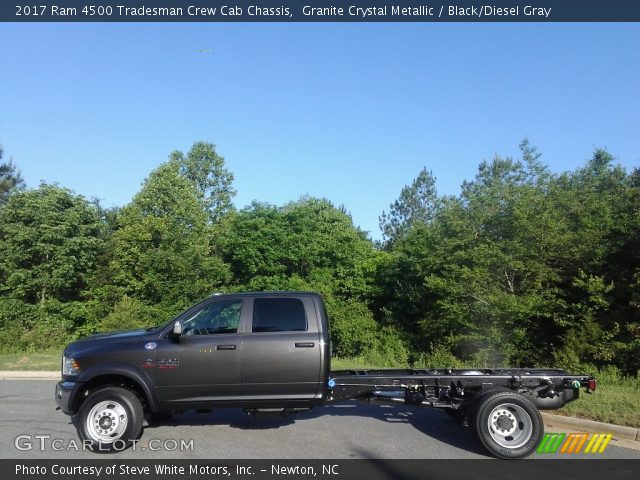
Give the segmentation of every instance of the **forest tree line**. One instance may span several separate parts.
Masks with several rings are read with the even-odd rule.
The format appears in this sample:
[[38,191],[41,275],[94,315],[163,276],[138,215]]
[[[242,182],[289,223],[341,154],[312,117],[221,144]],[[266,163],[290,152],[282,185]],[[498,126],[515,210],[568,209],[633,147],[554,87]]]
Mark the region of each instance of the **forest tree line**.
[[627,173],[607,151],[598,149],[580,169],[557,174],[549,170],[534,147],[524,139],[518,159],[497,157],[480,163],[474,178],[464,182],[458,195],[438,195],[433,174],[424,168],[380,217],[383,241],[375,242],[354,224],[347,210],[325,199],[304,197],[281,206],[256,201],[239,211],[233,207],[233,175],[211,143],[196,142],[188,153],[175,152],[151,173],[128,205],[105,209],[97,199],[87,199],[59,185],[46,183],[27,189],[14,162],[0,160],[0,351],[25,351],[61,347],[69,340],[101,331],[158,325],[212,293],[251,290],[312,290],[323,294],[331,321],[334,356],[363,358],[377,365],[455,366],[460,365],[562,366],[570,368],[612,365],[635,376],[640,368],[640,168]]

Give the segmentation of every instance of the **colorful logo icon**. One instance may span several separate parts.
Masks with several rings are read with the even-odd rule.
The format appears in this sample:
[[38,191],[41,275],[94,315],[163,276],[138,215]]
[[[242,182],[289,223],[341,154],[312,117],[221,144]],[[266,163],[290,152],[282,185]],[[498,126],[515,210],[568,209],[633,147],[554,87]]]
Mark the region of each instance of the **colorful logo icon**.
[[543,438],[537,449],[537,453],[547,453],[551,454],[556,453],[568,454],[589,453],[593,454],[598,453],[603,453],[608,445],[612,437],[612,433],[595,433],[591,434],[587,433],[545,433]]

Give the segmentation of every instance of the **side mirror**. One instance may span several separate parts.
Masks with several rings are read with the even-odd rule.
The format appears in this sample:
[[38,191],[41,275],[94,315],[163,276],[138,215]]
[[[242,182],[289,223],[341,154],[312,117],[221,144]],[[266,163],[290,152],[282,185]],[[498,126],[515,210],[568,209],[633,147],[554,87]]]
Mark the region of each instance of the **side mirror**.
[[174,336],[178,337],[182,335],[182,325],[180,321],[176,321],[173,326],[172,332],[173,336]]

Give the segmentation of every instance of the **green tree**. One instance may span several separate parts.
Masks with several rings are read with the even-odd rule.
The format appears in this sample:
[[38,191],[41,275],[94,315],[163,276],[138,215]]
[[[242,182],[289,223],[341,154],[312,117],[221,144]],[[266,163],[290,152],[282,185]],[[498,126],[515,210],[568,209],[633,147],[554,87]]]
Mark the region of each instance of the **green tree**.
[[207,212],[203,208],[199,195],[191,181],[181,174],[180,164],[175,159],[161,165],[151,173],[131,203],[123,208],[118,216],[118,228],[112,239],[113,256],[110,265],[112,281],[116,288],[113,300],[127,295],[140,301],[149,306],[156,306],[167,315],[175,313],[186,306],[210,294],[226,282],[228,278],[228,269],[220,259],[212,254],[212,246],[209,240]]
[[91,278],[96,268],[96,261],[103,246],[99,233],[99,219],[93,206],[82,197],[58,186],[42,184],[38,189],[15,193],[10,196],[6,206],[0,210],[0,323],[7,336],[2,342],[15,346],[41,346],[65,340],[74,328],[86,321],[87,313],[83,302]]
[[340,295],[364,298],[372,287],[367,277],[374,267],[378,255],[373,244],[362,231],[354,227],[350,216],[334,206],[329,201],[312,198],[304,198],[280,207],[255,202],[249,207],[229,217],[224,223],[217,241],[222,256],[231,266],[234,276],[238,284],[248,287],[262,277],[298,277]]
[[44,302],[52,298],[62,301],[78,300],[86,287],[89,275],[95,268],[95,258],[102,245],[99,236],[99,220],[95,210],[83,197],[75,195],[70,191],[53,185],[42,184],[38,189],[18,193],[12,196],[6,206],[0,212],[0,243],[3,254],[0,260],[0,294],[18,298],[28,303]]
[[[387,305],[387,315],[400,324],[411,337],[417,351],[434,352],[443,344],[462,357],[493,364],[532,362],[532,346],[553,316],[558,278],[554,260],[562,245],[557,243],[563,236],[562,219],[554,213],[546,185],[551,177],[533,147],[525,140],[521,145],[523,161],[497,157],[492,162],[481,162],[475,179],[464,182],[460,196],[440,199],[438,207],[429,221],[416,224],[392,247],[392,261],[378,275],[384,291],[380,305]],[[544,348],[536,350],[542,356]]]
[[580,362],[601,365],[612,363],[634,374],[640,365],[637,360],[640,349],[640,316],[638,308],[640,268],[640,210],[639,175],[636,170],[629,176],[606,150],[597,149],[584,167],[558,175],[550,174],[536,149],[526,139],[520,144],[522,160],[497,157],[490,162],[482,162],[474,179],[465,181],[460,196],[442,198],[429,222],[417,222],[392,244],[389,257],[380,266],[376,277],[382,293],[374,303],[387,322],[398,325],[406,332],[416,351],[434,355],[445,347],[461,358],[480,364],[547,365],[554,355],[559,365],[574,367]]
[[435,180],[431,172],[423,168],[414,180],[411,185],[407,185],[401,190],[399,198],[391,204],[389,213],[383,212],[379,219],[381,231],[386,242],[391,244],[404,235],[417,222],[427,223],[432,220],[435,214],[438,201]]
[[562,272],[562,297],[564,304],[557,316],[565,341],[565,348],[558,351],[557,360],[568,366],[582,360],[597,365],[613,363],[633,375],[640,367],[636,329],[640,316],[633,299],[637,287],[636,275],[640,270],[640,258],[638,254],[640,224],[638,212],[639,189],[634,173],[629,175],[622,167],[614,164],[614,157],[605,150],[597,149],[584,167],[560,176],[557,183],[559,209],[563,211],[570,231],[570,239],[561,258]]
[[[254,202],[251,206],[225,218],[217,230],[216,244],[223,258],[231,267],[235,281],[234,290],[269,290],[282,289],[315,290],[324,295],[332,326],[334,349],[337,355],[348,356],[360,355],[372,350],[379,339],[378,331],[381,327],[374,319],[368,304],[375,288],[372,284],[373,274],[383,253],[379,252],[363,232],[354,226],[351,218],[343,209],[337,208],[326,200],[305,197],[280,207]],[[388,351],[397,351],[398,348],[385,344]]]
[[615,224],[609,254],[604,263],[607,268],[607,277],[615,287],[611,293],[611,308],[604,318],[619,326],[620,333],[617,339],[620,343],[616,353],[616,362],[624,371],[632,373],[640,371],[640,168],[636,168],[625,180],[623,190],[617,198],[619,199]]
[[[11,192],[15,191],[24,190],[25,184],[20,172],[12,161],[10,160],[7,162],[0,162],[0,207],[6,203]],[[0,160],[2,159],[3,153],[2,147],[0,145]]]
[[174,151],[171,155],[171,161],[178,163],[180,173],[193,184],[209,214],[210,222],[216,222],[225,214],[233,209],[232,200],[236,193],[232,187],[233,173],[225,167],[224,158],[218,155],[213,144],[205,142],[196,142],[186,155],[179,151]]

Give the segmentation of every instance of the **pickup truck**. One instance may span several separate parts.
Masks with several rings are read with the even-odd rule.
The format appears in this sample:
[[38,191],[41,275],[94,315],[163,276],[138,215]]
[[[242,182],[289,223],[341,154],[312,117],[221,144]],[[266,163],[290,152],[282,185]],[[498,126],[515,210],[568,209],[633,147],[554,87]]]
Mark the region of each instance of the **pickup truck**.
[[331,370],[329,324],[321,295],[309,292],[261,292],[214,295],[188,309],[162,326],[146,329],[98,334],[71,343],[64,350],[62,360],[62,378],[55,388],[55,398],[59,409],[72,417],[80,439],[94,451],[101,452],[124,448],[142,435],[143,419],[193,409],[210,409],[216,407],[240,407],[252,414],[269,412],[284,415],[299,412],[328,403],[356,399],[371,403],[385,403],[442,409],[458,420],[468,425],[489,453],[500,458],[521,458],[530,455],[540,443],[544,430],[539,409],[556,409],[578,398],[580,387],[591,393],[596,387],[595,378],[585,375],[572,375],[563,370],[530,368],[458,369]]

